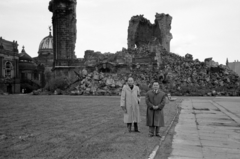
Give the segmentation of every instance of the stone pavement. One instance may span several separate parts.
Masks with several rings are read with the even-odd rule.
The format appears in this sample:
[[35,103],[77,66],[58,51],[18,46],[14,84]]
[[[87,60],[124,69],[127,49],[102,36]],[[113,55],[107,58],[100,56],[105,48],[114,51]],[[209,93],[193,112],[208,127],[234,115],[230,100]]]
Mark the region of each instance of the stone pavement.
[[240,159],[240,98],[215,98],[211,100],[203,99],[186,99],[180,104],[181,109],[178,123],[175,128],[176,133],[173,138],[172,148],[173,148],[171,155],[168,159]]

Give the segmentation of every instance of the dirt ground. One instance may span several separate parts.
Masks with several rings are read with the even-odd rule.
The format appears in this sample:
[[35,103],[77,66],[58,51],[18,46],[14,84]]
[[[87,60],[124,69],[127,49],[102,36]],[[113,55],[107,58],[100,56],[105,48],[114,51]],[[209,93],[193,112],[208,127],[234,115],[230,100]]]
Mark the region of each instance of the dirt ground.
[[[0,96],[0,158],[19,159],[49,159],[58,158],[63,159],[67,158],[74,159],[129,159],[142,159],[147,158],[156,145],[160,142],[158,137],[148,137],[148,127],[145,126],[145,122],[146,107],[144,97],[142,100],[140,107],[142,121],[139,125],[140,133],[128,133],[126,126],[123,122],[123,113],[119,105],[120,97],[80,96],[43,96],[21,95],[10,95],[8,96]],[[162,128],[160,132],[164,132],[176,113],[176,103],[179,103],[179,100],[169,103],[164,107],[165,123],[166,127]],[[167,157],[171,150],[171,137],[174,133],[172,128],[169,136],[166,141],[160,149],[158,155]]]

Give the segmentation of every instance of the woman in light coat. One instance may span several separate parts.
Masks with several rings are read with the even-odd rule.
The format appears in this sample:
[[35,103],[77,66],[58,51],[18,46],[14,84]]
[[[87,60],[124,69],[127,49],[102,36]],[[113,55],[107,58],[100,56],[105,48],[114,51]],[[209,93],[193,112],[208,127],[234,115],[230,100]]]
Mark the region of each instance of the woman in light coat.
[[128,128],[128,131],[131,132],[132,123],[134,123],[134,130],[135,132],[139,132],[138,128],[138,124],[140,121],[140,110],[139,106],[140,102],[140,91],[138,86],[134,85],[134,81],[132,77],[128,78],[128,81],[126,85],[124,85],[122,90],[121,97],[120,105],[124,112],[124,123],[126,123]]

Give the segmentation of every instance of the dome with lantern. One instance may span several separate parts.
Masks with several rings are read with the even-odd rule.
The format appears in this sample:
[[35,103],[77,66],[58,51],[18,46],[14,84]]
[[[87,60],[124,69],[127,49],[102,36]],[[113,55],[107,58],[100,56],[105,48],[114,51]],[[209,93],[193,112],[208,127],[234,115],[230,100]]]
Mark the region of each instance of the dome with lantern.
[[52,67],[53,63],[53,37],[51,33],[51,29],[49,26],[49,35],[43,38],[40,43],[39,45],[38,52],[38,56],[34,58],[33,57],[34,62],[38,64],[42,64],[46,67]]
[[48,55],[53,54],[53,35],[52,37],[51,32],[50,30],[49,35],[42,39],[42,41],[41,41],[39,46],[38,53],[40,56],[43,55]]

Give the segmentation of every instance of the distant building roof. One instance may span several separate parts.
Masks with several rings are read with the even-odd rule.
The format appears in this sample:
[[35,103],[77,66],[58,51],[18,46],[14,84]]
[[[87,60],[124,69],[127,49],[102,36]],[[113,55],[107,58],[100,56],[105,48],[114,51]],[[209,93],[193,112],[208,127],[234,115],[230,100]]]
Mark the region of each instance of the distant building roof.
[[0,48],[5,50],[12,51],[17,53],[18,51],[17,47],[18,47],[17,41],[11,41],[13,42],[3,39],[1,36],[0,39]]
[[22,60],[32,61],[33,60],[32,57],[27,54],[24,48],[24,45],[21,52],[19,55],[19,59]]

